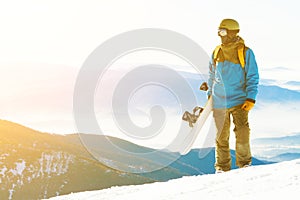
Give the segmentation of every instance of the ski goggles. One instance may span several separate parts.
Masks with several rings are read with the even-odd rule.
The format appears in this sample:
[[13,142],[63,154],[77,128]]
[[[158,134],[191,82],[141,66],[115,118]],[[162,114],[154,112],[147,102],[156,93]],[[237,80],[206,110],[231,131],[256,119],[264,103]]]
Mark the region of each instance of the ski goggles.
[[227,35],[227,30],[222,28],[223,29],[218,29],[218,35],[223,37]]

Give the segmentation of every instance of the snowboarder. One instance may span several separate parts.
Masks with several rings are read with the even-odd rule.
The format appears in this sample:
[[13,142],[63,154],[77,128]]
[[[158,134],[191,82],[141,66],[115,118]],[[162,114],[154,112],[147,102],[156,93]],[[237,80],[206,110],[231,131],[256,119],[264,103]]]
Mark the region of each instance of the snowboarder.
[[212,58],[209,64],[209,74],[207,95],[213,97],[213,115],[217,130],[216,139],[216,157],[215,168],[217,172],[229,171],[231,168],[231,159],[229,145],[229,141],[231,117],[232,115],[236,140],[236,144],[235,148],[236,152],[236,165],[241,168],[251,165],[251,154],[249,141],[250,139],[250,130],[248,120],[248,113],[254,106],[258,89],[259,76],[258,69],[254,54],[252,50],[244,44],[244,40],[238,35],[240,28],[238,22],[232,19],[225,19],[221,21],[218,31],[218,35],[221,39],[221,45],[217,46],[212,54]]

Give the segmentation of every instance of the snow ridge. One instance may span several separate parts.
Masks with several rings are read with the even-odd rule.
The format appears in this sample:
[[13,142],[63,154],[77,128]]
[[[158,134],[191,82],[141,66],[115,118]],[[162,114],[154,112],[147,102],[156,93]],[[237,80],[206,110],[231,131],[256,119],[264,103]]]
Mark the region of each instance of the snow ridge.
[[138,200],[142,199],[171,200],[194,199],[203,199],[214,200],[218,199],[227,200],[236,200],[269,199],[273,198],[278,199],[283,199],[289,196],[289,199],[298,199],[300,194],[300,159],[298,160],[289,161],[273,164],[257,166],[253,166],[246,168],[234,170],[225,173],[186,177],[165,182],[160,182],[149,184],[134,186],[128,186],[114,187],[107,189],[96,191],[89,191],[51,198],[51,200],[76,200],[87,199],[94,200],[98,199],[105,200]]

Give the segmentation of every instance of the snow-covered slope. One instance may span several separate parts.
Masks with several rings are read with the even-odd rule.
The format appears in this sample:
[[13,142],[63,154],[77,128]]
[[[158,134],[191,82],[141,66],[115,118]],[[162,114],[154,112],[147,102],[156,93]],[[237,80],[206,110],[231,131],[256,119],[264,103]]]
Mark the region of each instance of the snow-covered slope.
[[199,176],[185,177],[165,182],[160,182],[136,186],[129,186],[115,187],[98,191],[89,191],[51,198],[51,200],[81,200],[85,199],[94,200],[98,199],[105,200],[146,200],[150,199],[161,200],[177,200],[210,199],[214,200],[218,199],[227,200],[243,200],[274,199],[284,199],[287,197],[290,199],[299,199],[300,193],[300,160],[293,160],[274,164],[259,166],[254,166],[219,174],[214,174]]

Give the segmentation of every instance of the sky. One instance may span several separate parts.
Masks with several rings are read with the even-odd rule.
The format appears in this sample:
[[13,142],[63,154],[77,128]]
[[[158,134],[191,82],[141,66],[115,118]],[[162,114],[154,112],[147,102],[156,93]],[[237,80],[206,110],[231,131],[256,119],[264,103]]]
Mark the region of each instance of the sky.
[[[268,78],[300,80],[300,72],[298,64],[298,54],[300,29],[298,22],[300,18],[299,7],[299,1],[293,0],[252,0],[245,1],[231,0],[223,1],[211,0],[207,1],[201,0],[73,0],[12,0],[10,1],[0,1],[0,20],[1,26],[0,41],[1,109],[0,118],[18,122],[43,131],[58,132],[53,123],[65,126],[64,130],[71,132],[69,127],[73,127],[72,104],[72,94],[68,94],[68,106],[58,100],[66,96],[64,87],[72,87],[76,74],[92,51],[104,42],[116,35],[136,29],[151,28],[167,29],[185,35],[203,48],[207,54],[211,54],[212,50],[221,42],[216,33],[221,19],[228,18],[236,19],[240,25],[240,35],[248,46],[254,51],[261,74]],[[146,53],[137,52],[118,61],[122,62],[149,62],[153,60],[159,63],[178,62],[178,57],[156,52],[150,56]],[[64,89],[53,96],[47,96],[47,89],[56,90],[57,88]],[[66,113],[60,113],[52,105],[63,105]],[[284,69],[284,73],[271,73],[273,68]],[[42,88],[36,83],[49,81],[46,88]],[[32,104],[38,112],[34,114],[28,106],[28,102]],[[295,131],[294,125],[285,127],[293,127],[289,132]],[[34,96],[44,91],[43,96]],[[49,114],[57,111],[56,115],[51,116]],[[33,94],[32,99],[28,99],[29,94]],[[65,78],[66,74],[72,78]],[[52,124],[45,125],[46,121]],[[27,102],[22,102],[23,97]],[[57,120],[57,114],[61,119]]]
[[117,0],[66,0],[62,1],[54,0],[13,0],[0,2],[0,20],[1,24],[0,51],[1,55],[0,63],[22,63],[27,62],[53,64],[63,64],[79,68],[89,54],[104,41],[118,34],[135,29],[144,28],[159,28],[172,30],[185,35],[199,44],[209,55],[219,42],[217,35],[217,28],[222,18],[235,18],[240,24],[241,29],[240,34],[245,40],[247,45],[253,49],[256,55],[260,68],[281,67],[298,68],[298,53],[300,28],[297,24],[300,17],[299,8],[299,1],[293,0],[282,1],[278,0],[253,0],[243,1],[233,0],[221,1],[213,0],[209,1],[197,0],[127,0],[123,1]]

